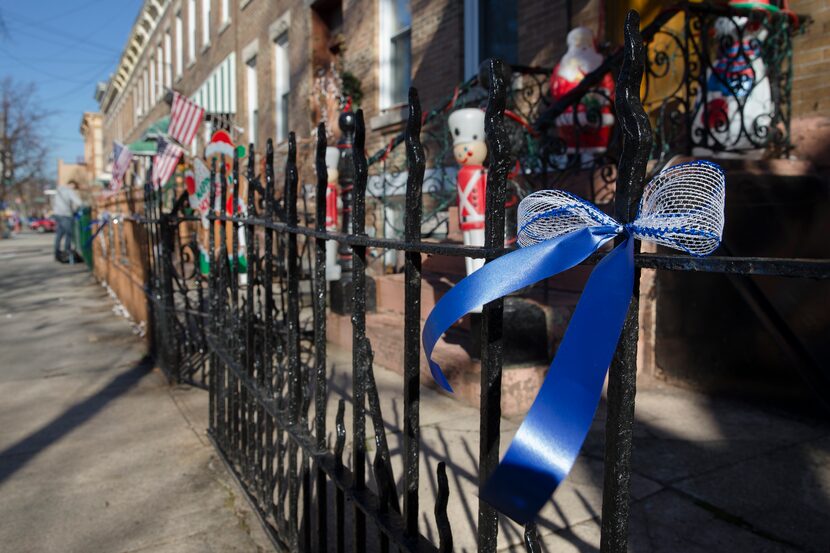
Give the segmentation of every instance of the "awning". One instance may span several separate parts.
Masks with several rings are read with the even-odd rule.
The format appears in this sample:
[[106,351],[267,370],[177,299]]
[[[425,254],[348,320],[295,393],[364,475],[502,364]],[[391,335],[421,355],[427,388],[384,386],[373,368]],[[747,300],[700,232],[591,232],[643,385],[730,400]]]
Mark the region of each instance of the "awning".
[[230,53],[211,73],[191,97],[201,107],[211,114],[223,113],[236,114],[236,58],[235,53]]
[[170,121],[170,116],[164,116],[153,123],[146,129],[142,137],[144,141],[152,141],[167,135]]
[[156,142],[147,140],[139,140],[128,145],[131,152],[136,156],[154,156],[157,152],[157,146]]

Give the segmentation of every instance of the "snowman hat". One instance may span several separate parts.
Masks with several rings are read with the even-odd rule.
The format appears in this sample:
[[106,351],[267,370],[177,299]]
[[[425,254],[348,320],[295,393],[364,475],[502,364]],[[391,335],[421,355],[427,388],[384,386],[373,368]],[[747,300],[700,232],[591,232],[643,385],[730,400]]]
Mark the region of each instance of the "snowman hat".
[[448,123],[453,140],[453,145],[459,145],[466,144],[471,142],[484,141],[485,137],[484,123],[485,117],[484,111],[477,108],[463,108],[454,111],[448,118]]
[[338,170],[338,166],[340,157],[340,150],[336,147],[327,147],[325,154],[325,164],[328,171]]
[[209,143],[205,149],[205,157],[210,158],[214,156],[219,156],[224,155],[228,160],[233,158],[235,148],[228,132],[223,130],[217,130],[213,134]]

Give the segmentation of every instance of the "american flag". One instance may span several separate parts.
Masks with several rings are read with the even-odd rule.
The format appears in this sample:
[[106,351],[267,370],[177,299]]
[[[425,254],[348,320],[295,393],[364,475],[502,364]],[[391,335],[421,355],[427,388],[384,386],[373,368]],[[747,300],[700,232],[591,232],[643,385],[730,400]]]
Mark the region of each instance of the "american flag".
[[152,170],[153,172],[153,182],[156,188],[160,187],[168,181],[172,175],[178,163],[178,161],[183,152],[181,147],[169,141],[159,138],[157,142],[157,152],[154,158]]
[[185,147],[189,146],[193,140],[201,122],[204,118],[205,110],[192,101],[175,91],[171,109],[171,116],[168,131],[169,136]]
[[113,156],[112,179],[110,188],[112,192],[117,192],[122,188],[124,176],[132,160],[132,153],[129,148],[116,141],[113,144]]

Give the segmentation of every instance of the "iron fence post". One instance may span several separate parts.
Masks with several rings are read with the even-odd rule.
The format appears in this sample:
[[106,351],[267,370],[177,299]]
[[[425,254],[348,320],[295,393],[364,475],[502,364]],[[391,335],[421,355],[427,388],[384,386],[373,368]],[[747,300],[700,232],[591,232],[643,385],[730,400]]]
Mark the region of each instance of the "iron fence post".
[[[605,553],[623,553],[627,551],[630,493],[631,462],[637,366],[639,272],[638,268],[635,273],[634,288],[619,343],[609,370],[607,397],[607,412],[602,520],[601,551]],[[640,19],[638,13],[632,9],[626,17],[624,55],[617,85],[617,115],[622,131],[623,144],[618,173],[617,190],[615,201],[615,218],[622,223],[630,222],[635,217],[639,200],[643,190],[647,163],[652,143],[652,136],[648,118],[640,101],[640,87],[643,74],[645,51],[639,28]],[[634,251],[640,251],[638,242]]]

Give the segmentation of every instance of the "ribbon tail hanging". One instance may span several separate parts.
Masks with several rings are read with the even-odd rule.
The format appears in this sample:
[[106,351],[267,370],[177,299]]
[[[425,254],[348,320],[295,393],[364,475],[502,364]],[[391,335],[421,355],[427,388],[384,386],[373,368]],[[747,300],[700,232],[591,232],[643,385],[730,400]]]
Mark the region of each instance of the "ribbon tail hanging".
[[532,520],[571,470],[593,420],[608,369],[618,342],[633,290],[634,276],[634,240],[629,237],[598,264],[591,274],[541,388],[532,406],[517,432],[504,457],[482,490],[482,499],[521,525]]
[[582,262],[609,240],[618,234],[620,227],[613,225],[596,225],[556,237],[531,246],[513,251],[486,264],[480,269],[468,276],[447,292],[435,306],[424,325],[423,332],[423,345],[433,378],[447,391],[452,392],[452,388],[437,363],[432,360],[433,349],[443,333],[459,319],[475,308],[564,271]]

